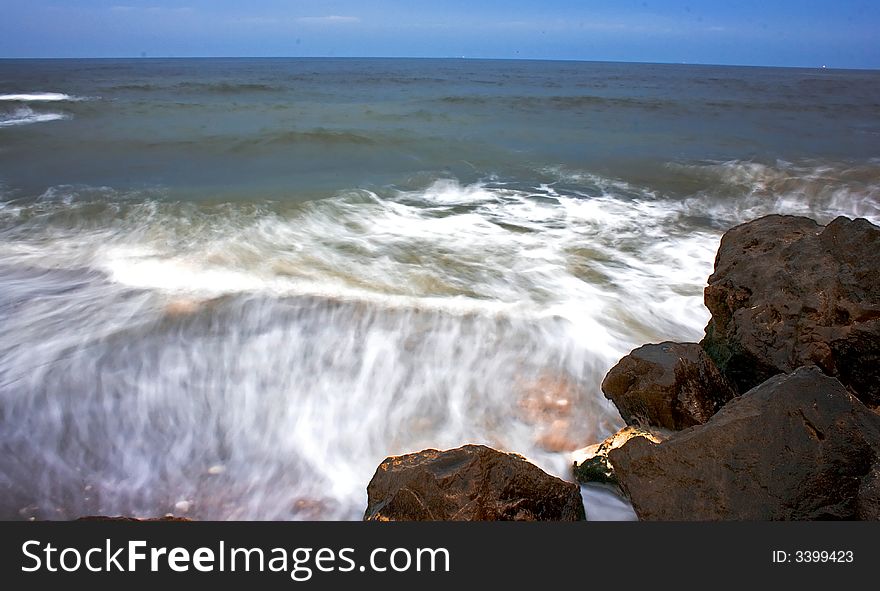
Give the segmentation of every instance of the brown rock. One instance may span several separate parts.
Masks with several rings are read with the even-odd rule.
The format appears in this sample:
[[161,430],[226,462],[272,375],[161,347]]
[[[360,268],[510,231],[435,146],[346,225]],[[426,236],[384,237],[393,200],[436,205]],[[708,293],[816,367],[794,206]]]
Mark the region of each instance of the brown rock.
[[564,521],[585,520],[585,515],[582,498],[577,485],[549,475],[519,455],[500,452],[482,445],[467,445],[456,449],[441,451],[431,449],[411,454],[388,458],[381,463],[368,486],[368,505],[363,519],[373,521],[473,520]]
[[640,520],[797,520],[878,518],[878,459],[880,455],[880,418],[849,393],[837,379],[826,376],[817,367],[803,367],[788,375],[775,377],[729,403],[706,423],[680,432],[658,445],[638,436],[608,453],[620,485],[631,501]]
[[665,342],[639,347],[623,358],[607,374],[601,386],[606,397],[612,400],[628,425],[679,430],[698,424],[704,423],[736,394],[733,388],[698,344]]
[[803,365],[816,365],[829,375],[836,377],[867,405],[880,405],[880,228],[863,219],[837,218],[824,228],[808,218],[772,215],[733,228],[723,236],[716,259],[714,272],[705,291],[705,303],[712,314],[702,345],[721,371],[733,381],[739,392],[744,392],[777,374],[790,372]]
[[858,494],[858,503],[857,518],[863,520],[871,520],[875,521],[880,520],[880,466],[876,461],[869,474],[864,477]]
[[608,459],[608,452],[621,446],[634,437],[644,437],[655,443],[659,443],[668,437],[668,432],[655,430],[648,430],[631,426],[626,426],[601,442],[575,451],[571,456],[573,461],[572,472],[576,480],[582,483],[617,484],[617,480],[612,467]]

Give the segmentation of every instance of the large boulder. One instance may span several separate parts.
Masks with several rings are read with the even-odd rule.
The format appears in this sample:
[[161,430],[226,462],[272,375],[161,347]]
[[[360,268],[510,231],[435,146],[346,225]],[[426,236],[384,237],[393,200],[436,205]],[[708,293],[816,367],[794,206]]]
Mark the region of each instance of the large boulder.
[[699,344],[665,342],[639,347],[623,358],[607,374],[601,386],[604,395],[613,401],[626,423],[631,426],[654,427],[677,430],[704,423],[736,394],[732,386],[721,373]]
[[771,520],[880,519],[880,476],[880,416],[868,409],[834,378],[826,376],[817,367],[803,367],[788,375],[777,376],[732,401],[706,423],[677,433],[659,445],[639,436],[608,453],[618,481],[641,520]]
[[380,521],[471,520],[566,521],[585,520],[585,513],[579,486],[549,475],[517,454],[505,453],[480,445],[467,445],[447,451],[430,449],[397,457],[389,457],[381,463],[367,488],[368,505],[363,519]]
[[705,295],[705,303],[712,314],[702,345],[723,373],[734,382],[739,392],[744,392],[777,374],[790,372],[800,366],[814,364],[827,374],[836,377],[867,405],[880,405],[880,228],[863,219],[851,220],[842,216],[823,227],[806,217],[772,215],[732,228],[723,237]]

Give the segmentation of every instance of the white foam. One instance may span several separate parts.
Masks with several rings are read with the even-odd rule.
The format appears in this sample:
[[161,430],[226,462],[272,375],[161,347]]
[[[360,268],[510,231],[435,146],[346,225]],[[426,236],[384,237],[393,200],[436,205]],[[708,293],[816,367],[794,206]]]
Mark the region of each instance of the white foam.
[[[670,165],[690,174],[707,178],[712,189],[698,194],[686,201],[685,206],[694,213],[705,215],[731,224],[744,222],[769,213],[781,213],[811,217],[823,224],[840,215],[854,218],[861,217],[880,224],[880,181],[877,174],[880,163],[876,160],[861,164],[835,163],[806,163],[796,164],[780,160],[773,165],[749,161],[732,160],[701,165]],[[713,193],[720,193],[719,198],[713,198]]]
[[[204,298],[228,294],[265,292],[274,295],[300,295],[362,301],[388,307],[420,307],[462,313],[512,314],[532,318],[563,316],[593,341],[595,349],[610,357],[641,341],[662,338],[698,339],[709,314],[702,305],[702,288],[711,270],[722,228],[688,228],[686,217],[700,214],[730,225],[772,212],[830,216],[860,208],[869,215],[877,189],[859,185],[864,194],[856,194],[846,186],[824,189],[806,200],[801,184],[793,193],[777,193],[770,200],[757,193],[765,178],[783,174],[744,163],[724,163],[705,170],[710,174],[729,174],[735,183],[748,183],[749,192],[740,199],[702,194],[680,201],[658,198],[654,192],[611,180],[598,179],[589,195],[559,194],[548,186],[530,192],[483,184],[463,186],[444,179],[422,190],[383,196],[365,190],[312,204],[293,214],[283,216],[270,209],[248,211],[229,205],[218,215],[191,207],[182,212],[155,202],[141,204],[110,228],[92,228],[38,243],[47,258],[76,254],[76,264],[97,268],[122,285]],[[565,173],[583,183],[591,183],[592,174]],[[73,203],[55,190],[49,202]]]
[[609,489],[598,486],[581,486],[581,494],[584,499],[587,521],[636,521],[637,517],[632,507]]
[[45,102],[66,101],[81,100],[76,97],[62,93],[50,92],[45,92],[41,93],[32,93],[6,94],[0,95],[0,101],[38,102]]
[[13,111],[15,112],[5,115],[0,115],[0,127],[7,127],[67,119],[70,116],[59,113],[37,113],[26,107],[24,107]]
[[[0,271],[19,273],[4,284],[24,305],[0,325],[0,391],[12,391],[0,443],[38,451],[38,461],[61,467],[101,465],[96,483],[105,513],[163,514],[185,501],[187,514],[197,518],[270,519],[310,518],[295,507],[318,505],[318,518],[359,518],[365,506],[365,485],[384,456],[423,449],[482,443],[524,454],[547,471],[565,477],[569,474],[568,450],[599,441],[622,424],[614,408],[600,393],[601,378],[619,357],[644,342],[699,339],[708,318],[701,295],[723,230],[752,216],[795,210],[825,217],[867,206],[877,195],[870,173],[833,170],[807,182],[781,165],[786,181],[744,179],[751,167],[732,162],[701,173],[731,176],[728,195],[706,190],[683,200],[666,199],[647,189],[574,172],[578,192],[555,185],[517,191],[508,185],[440,182],[419,191],[377,193],[360,190],[293,209],[288,205],[191,204],[114,195],[111,189],[54,188],[35,201],[1,208]],[[589,518],[633,519],[632,510],[604,489],[583,488]],[[39,482],[46,507],[79,502],[61,477]],[[572,414],[559,417],[541,396],[563,399]],[[90,433],[101,433],[102,445],[68,445],[68,439],[89,441]],[[70,487],[81,487],[82,474],[73,474]],[[541,437],[560,435],[551,446]]]

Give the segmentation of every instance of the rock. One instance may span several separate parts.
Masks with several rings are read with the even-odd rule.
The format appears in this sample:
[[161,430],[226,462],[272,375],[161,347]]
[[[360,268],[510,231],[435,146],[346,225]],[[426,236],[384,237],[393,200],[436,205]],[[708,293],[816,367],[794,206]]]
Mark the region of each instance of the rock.
[[863,478],[858,497],[858,511],[857,518],[863,520],[872,520],[876,521],[880,520],[880,466],[875,462],[870,473]]
[[601,386],[606,397],[612,400],[628,425],[679,430],[698,424],[704,423],[735,395],[734,389],[698,344],[665,342],[639,347],[623,358],[607,374]]
[[878,518],[878,473],[880,457],[880,418],[846,390],[836,378],[828,377],[815,367],[803,367],[788,375],[777,376],[732,401],[707,422],[672,435],[667,441],[656,444],[643,437],[633,438],[608,454],[622,490],[629,497],[640,520],[801,520]]
[[880,228],[863,219],[839,217],[824,227],[807,218],[772,215],[733,228],[723,236],[704,299],[712,315],[702,345],[721,371],[733,381],[739,392],[744,392],[777,374],[790,372],[800,366],[815,364],[827,374],[836,377],[868,406],[880,405]]
[[586,519],[578,485],[549,475],[517,454],[503,453],[482,445],[466,445],[446,452],[431,449],[396,457],[389,457],[381,463],[368,486],[368,505],[363,519],[371,521],[473,520],[570,521]]
[[608,458],[608,452],[619,447],[634,437],[644,437],[657,444],[667,438],[666,434],[656,430],[647,430],[631,426],[627,426],[599,443],[575,451],[571,455],[573,461],[572,472],[576,480],[585,484],[595,483],[602,484],[617,484],[617,479]]

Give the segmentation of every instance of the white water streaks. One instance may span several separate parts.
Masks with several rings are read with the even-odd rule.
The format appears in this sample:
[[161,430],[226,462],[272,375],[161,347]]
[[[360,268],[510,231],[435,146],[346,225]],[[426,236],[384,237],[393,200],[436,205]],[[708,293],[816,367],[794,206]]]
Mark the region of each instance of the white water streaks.
[[65,101],[70,102],[88,99],[55,92],[38,92],[31,93],[0,94],[0,108],[6,103],[22,103],[6,112],[0,110],[0,128],[67,119],[71,118],[69,114],[54,112],[36,112],[29,103],[52,103]]
[[[619,415],[598,389],[603,376],[622,354],[646,342],[699,339],[708,317],[701,296],[722,233],[728,226],[768,213],[806,213],[825,223],[838,214],[876,211],[877,187],[869,167],[769,167],[753,182],[741,179],[752,163],[711,163],[687,174],[716,175],[715,188],[675,200],[653,190],[575,172],[579,182],[553,183],[526,190],[495,182],[466,185],[443,179],[414,191],[354,191],[302,205],[278,203],[179,204],[163,196],[58,186],[37,200],[0,203],[0,399],[4,400],[0,421],[0,481],[9,493],[0,504],[4,516],[65,518],[91,513],[149,515],[179,512],[202,519],[358,519],[365,508],[365,488],[377,465],[388,455],[478,442],[522,454],[553,474],[568,476],[570,451],[601,440],[622,424]],[[591,519],[633,517],[625,504],[591,489],[584,493]],[[785,178],[765,192],[766,178]]]
[[52,102],[63,101],[82,100],[66,94],[54,92],[40,92],[38,93],[1,94],[0,95],[0,101],[35,102]]
[[8,113],[0,114],[0,127],[8,127],[43,122],[67,119],[69,116],[61,113],[35,113],[32,109],[25,107],[20,107]]

